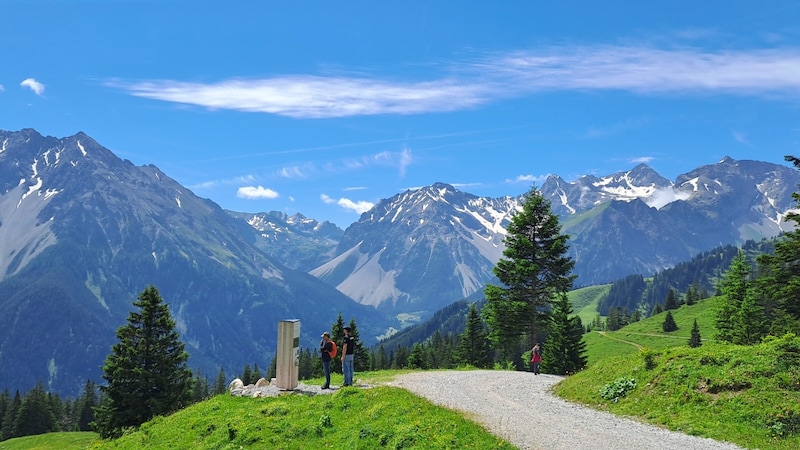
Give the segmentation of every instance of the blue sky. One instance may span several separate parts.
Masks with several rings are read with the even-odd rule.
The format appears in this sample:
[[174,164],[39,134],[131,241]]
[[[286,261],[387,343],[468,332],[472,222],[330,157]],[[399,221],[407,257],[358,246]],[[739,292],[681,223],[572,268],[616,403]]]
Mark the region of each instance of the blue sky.
[[480,196],[520,195],[552,173],[571,181],[584,174],[607,175],[645,162],[668,179],[727,156],[785,164],[783,155],[800,155],[800,1],[550,1],[466,2],[462,1],[342,2],[67,0],[0,0],[0,130],[36,129],[43,134],[62,138],[83,131],[123,158],[138,165],[154,164],[186,187],[228,209],[249,212],[278,210],[331,221],[345,229],[372,205],[407,189],[443,182]]

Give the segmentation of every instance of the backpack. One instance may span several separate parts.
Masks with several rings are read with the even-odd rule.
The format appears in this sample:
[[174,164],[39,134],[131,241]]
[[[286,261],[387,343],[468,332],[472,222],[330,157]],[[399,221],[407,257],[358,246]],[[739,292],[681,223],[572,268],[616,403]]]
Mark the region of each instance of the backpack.
[[336,343],[332,340],[328,342],[330,342],[332,346],[330,351],[329,352],[329,356],[332,358],[336,357],[337,353],[338,352]]

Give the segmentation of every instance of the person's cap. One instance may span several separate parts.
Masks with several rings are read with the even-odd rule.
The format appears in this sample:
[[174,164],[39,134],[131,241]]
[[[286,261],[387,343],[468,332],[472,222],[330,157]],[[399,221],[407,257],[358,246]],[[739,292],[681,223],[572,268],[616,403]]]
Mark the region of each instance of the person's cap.
[[349,327],[343,327],[343,330],[350,331],[351,331],[351,328]]
[[326,331],[327,332],[325,332],[320,336],[323,337],[330,337],[330,333]]

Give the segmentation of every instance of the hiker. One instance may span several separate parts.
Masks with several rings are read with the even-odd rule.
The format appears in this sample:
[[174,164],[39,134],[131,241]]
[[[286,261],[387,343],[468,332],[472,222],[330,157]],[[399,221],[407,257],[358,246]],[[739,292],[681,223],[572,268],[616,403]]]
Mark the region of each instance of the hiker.
[[320,347],[323,369],[325,376],[325,383],[320,389],[330,389],[330,363],[332,359],[331,353],[334,348],[334,344],[330,337],[330,333],[326,331],[321,336],[322,339],[320,343]]
[[352,386],[353,382],[354,362],[355,340],[353,336],[351,336],[351,327],[343,327],[344,335],[342,347],[342,369],[344,377],[343,386]]
[[540,372],[540,365],[542,360],[541,353],[541,347],[539,343],[536,343],[531,351],[531,361],[530,359],[531,367],[531,371],[537,376]]

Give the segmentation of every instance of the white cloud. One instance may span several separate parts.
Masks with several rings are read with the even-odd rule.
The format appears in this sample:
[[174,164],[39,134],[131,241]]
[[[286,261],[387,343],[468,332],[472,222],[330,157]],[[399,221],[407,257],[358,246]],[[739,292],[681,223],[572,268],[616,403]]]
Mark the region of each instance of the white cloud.
[[3,85],[0,84],[0,92],[3,92],[5,90],[3,86]]
[[279,194],[275,191],[271,189],[260,186],[256,187],[252,186],[247,186],[241,187],[237,190],[237,197],[241,198],[250,199],[274,199],[279,197]]
[[41,83],[32,78],[27,78],[20,83],[20,86],[28,88],[34,92],[37,95],[41,96],[45,90],[45,86]]
[[370,202],[364,201],[355,201],[345,198],[339,198],[337,201],[326,194],[321,194],[320,197],[323,202],[327,204],[337,204],[345,209],[353,211],[359,214],[361,214],[371,209],[375,204]]
[[643,164],[648,164],[653,161],[654,157],[648,156],[643,156],[641,157],[636,157],[631,159],[631,163],[636,164],[645,163]]
[[338,205],[346,209],[351,210],[357,213],[361,214],[371,209],[374,205],[373,203],[365,201],[361,201],[355,202],[349,199],[345,198],[341,198],[337,201],[337,205]]
[[454,111],[472,107],[485,101],[485,86],[446,79],[427,82],[397,82],[359,78],[328,77],[301,75],[250,80],[236,79],[207,84],[165,80],[125,84],[109,83],[109,85],[121,88],[136,96],[183,104],[195,105],[213,109],[229,109],[250,112],[268,113],[297,118],[323,118],[383,114],[416,114],[434,111]]
[[542,183],[547,180],[548,175],[535,176],[535,175],[528,174],[526,175],[519,175],[513,179],[507,179],[506,182],[509,183],[526,183],[530,184],[535,183]]
[[450,64],[448,76],[430,75],[431,81],[398,81],[378,78],[301,75],[254,79],[232,79],[206,84],[172,80],[155,80],[136,82],[108,82],[107,85],[121,89],[135,96],[208,108],[266,113],[299,118],[325,118],[383,114],[418,114],[469,109],[498,99],[525,96],[539,92],[565,90],[574,91],[613,90],[652,95],[697,94],[723,94],[798,99],[800,91],[800,49],[759,49],[743,51],[709,52],[691,48],[664,49],[651,46],[588,45],[584,46],[554,46],[530,50],[487,55],[472,61],[458,61]]
[[750,145],[750,143],[747,137],[744,133],[736,131],[732,131],[732,135],[735,141],[742,144],[746,145]]
[[644,201],[648,206],[660,209],[668,204],[678,200],[687,200],[691,197],[691,193],[683,191],[677,191],[672,188],[665,188],[656,191]]

